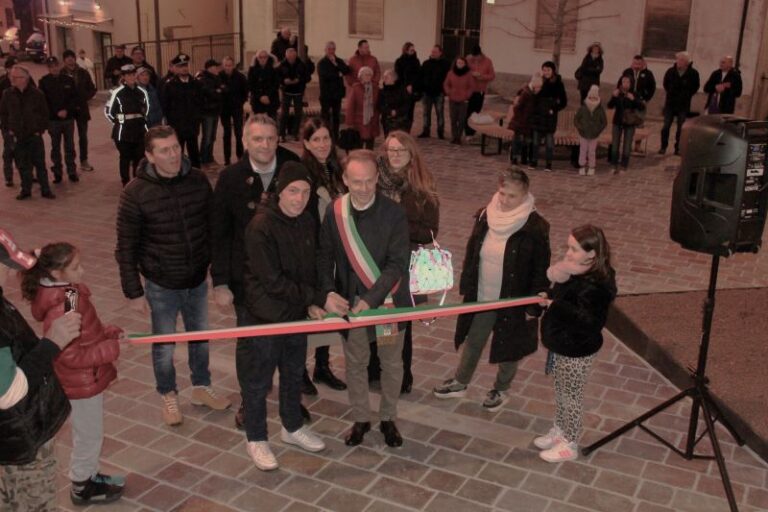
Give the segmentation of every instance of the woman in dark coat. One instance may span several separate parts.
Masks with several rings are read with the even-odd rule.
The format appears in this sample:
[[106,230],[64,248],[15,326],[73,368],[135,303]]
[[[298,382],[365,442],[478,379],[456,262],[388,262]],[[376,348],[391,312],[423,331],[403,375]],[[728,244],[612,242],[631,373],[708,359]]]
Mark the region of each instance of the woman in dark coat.
[[536,102],[536,97],[542,86],[542,78],[537,74],[532,77],[530,82],[524,86],[519,90],[515,99],[509,110],[510,115],[508,115],[508,128],[514,131],[514,139],[510,153],[510,162],[514,165],[518,165],[518,157],[521,164],[527,164],[529,159],[531,147],[532,123],[531,125],[532,117]]
[[615,89],[607,105],[608,109],[615,109],[612,126],[611,162],[613,166],[613,173],[626,172],[630,158],[635,129],[642,120],[640,116],[645,109],[645,105],[642,100],[630,91],[631,81],[629,77],[622,76],[619,87]]
[[413,123],[415,104],[420,98],[421,84],[421,64],[416,53],[415,46],[410,42],[406,42],[403,46],[401,55],[395,62],[395,68],[397,85],[404,89],[408,97],[408,101],[407,124],[403,127],[403,131],[410,132]]
[[265,113],[277,121],[277,113],[279,105],[279,86],[280,82],[278,70],[276,66],[279,65],[273,56],[261,49],[258,53],[251,67],[248,72],[248,85],[250,96],[250,103],[253,114]]
[[[525,172],[514,166],[500,174],[498,190],[487,207],[479,211],[467,247],[460,282],[460,290],[465,302],[486,301],[539,294],[544,295],[549,284],[545,273],[550,261],[549,224],[535,209],[533,196],[529,192],[529,179]],[[538,316],[538,305],[527,309],[518,307],[459,316],[455,336],[456,348],[465,344],[455,376],[434,388],[433,393],[438,398],[464,397],[488,339],[492,333],[490,362],[499,366],[495,383],[482,404],[485,411],[496,411],[506,402],[508,390],[517,370],[518,361],[537,350],[537,320],[527,321],[526,313]]]
[[576,70],[575,77],[578,82],[578,87],[581,99],[582,104],[588,93],[591,86],[600,84],[600,76],[604,68],[603,51],[601,44],[598,42],[594,42],[589,47],[585,56],[582,61],[581,66]]
[[412,102],[410,97],[405,88],[399,84],[399,77],[394,70],[388,69],[383,74],[383,86],[380,91],[379,96],[379,110],[381,113],[381,121],[383,130],[385,136],[395,130],[410,131],[410,123],[408,117]]
[[561,77],[557,74],[554,62],[548,61],[543,64],[541,69],[543,81],[541,89],[536,96],[536,100],[531,118],[531,122],[533,130],[532,144],[533,146],[530,167],[536,169],[538,161],[538,150],[541,139],[545,140],[545,171],[552,172],[552,163],[554,148],[554,134],[557,128],[558,112],[564,109],[567,105],[567,95]]

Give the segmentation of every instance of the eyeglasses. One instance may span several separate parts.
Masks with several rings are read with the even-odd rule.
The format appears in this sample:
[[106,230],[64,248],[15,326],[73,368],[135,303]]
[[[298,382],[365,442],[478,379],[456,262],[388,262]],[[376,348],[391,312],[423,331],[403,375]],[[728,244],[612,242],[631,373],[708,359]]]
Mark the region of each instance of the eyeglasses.
[[388,148],[387,151],[388,154],[397,155],[409,154],[411,152],[406,148]]

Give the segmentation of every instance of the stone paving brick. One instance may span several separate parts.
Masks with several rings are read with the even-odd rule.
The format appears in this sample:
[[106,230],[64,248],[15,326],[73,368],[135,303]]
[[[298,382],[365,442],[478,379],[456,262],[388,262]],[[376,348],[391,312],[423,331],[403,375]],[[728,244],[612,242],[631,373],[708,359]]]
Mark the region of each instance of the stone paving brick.
[[389,502],[374,500],[365,510],[365,512],[407,512],[413,509],[408,509],[400,507]]
[[441,430],[434,435],[430,441],[430,443],[455,450],[460,451],[468,444],[471,439],[471,437],[467,435],[444,430]]
[[293,502],[281,512],[320,512],[322,509],[314,506],[299,502]]
[[485,463],[482,459],[477,458],[449,451],[450,450],[440,449],[434,454],[428,462],[431,465],[444,469],[468,476],[475,476]]
[[253,467],[253,463],[250,459],[229,453],[221,453],[207,463],[205,467],[210,470],[217,472],[230,477],[236,477],[243,473],[247,469]]
[[518,487],[521,482],[526,478],[526,472],[520,469],[513,468],[490,462],[489,462],[478,476],[479,479],[494,482],[507,487]]
[[303,451],[297,448],[289,448],[280,454],[278,460],[281,468],[288,471],[301,474],[308,476],[314,475],[330,462],[326,459]]
[[663,483],[672,487],[689,488],[694,484],[697,477],[695,473],[665,466],[650,462],[646,466],[642,476],[647,479]]
[[652,503],[644,502],[640,502],[634,512],[678,512],[674,509]]
[[485,504],[492,505],[503,490],[501,486],[479,480],[469,479],[456,494],[461,497],[471,501]]
[[215,475],[211,475],[193,486],[190,490],[198,494],[219,502],[226,503],[230,501],[242,491],[243,485],[240,481]]
[[526,470],[532,470],[544,473],[552,473],[557,469],[556,465],[550,464],[542,460],[538,455],[539,451],[535,449],[514,448],[505,459],[504,463],[519,467]]
[[350,451],[344,458],[344,462],[367,469],[371,469],[379,465],[385,457],[376,451],[361,446],[357,446]]
[[601,471],[596,480],[594,482],[592,486],[605,490],[626,496],[630,496],[634,495],[636,490],[639,486],[640,480],[623,474],[607,471]]
[[270,490],[274,490],[284,481],[290,477],[288,473],[281,470],[265,472],[258,469],[252,465],[251,469],[240,475],[238,479],[263,489]]
[[671,507],[677,511],[686,512],[719,512],[730,509],[725,499],[717,499],[709,496],[682,490],[677,490],[672,500]]
[[463,484],[466,480],[465,478],[455,474],[446,472],[438,469],[431,469],[429,473],[423,478],[420,484],[429,488],[448,493],[455,493]]
[[358,512],[365,509],[367,505],[371,502],[371,499],[359,494],[350,492],[333,486],[316,504],[320,506],[338,512]]
[[411,460],[393,456],[391,456],[376,469],[376,472],[382,474],[397,478],[411,482],[415,482],[422,478],[429,470],[429,467]]
[[490,508],[482,505],[473,501],[469,501],[442,493],[438,493],[424,510],[428,512],[487,512],[491,510]]
[[202,480],[206,476],[206,472],[189,465],[178,462],[174,462],[155,475],[159,479],[170,483],[178,487],[185,488],[189,488]]
[[564,480],[534,473],[529,473],[527,478],[520,484],[520,489],[530,493],[560,500],[564,499],[570,492],[574,486],[571,482]]
[[247,489],[231,502],[231,506],[236,506],[238,510],[258,512],[268,510],[280,510],[288,504],[290,500],[286,498],[265,490],[253,487]]
[[376,473],[362,470],[356,467],[334,462],[331,462],[322,470],[316,475],[318,479],[333,483],[342,487],[360,491],[366,488],[376,477]]
[[620,510],[631,510],[634,506],[631,500],[625,497],[596,489],[583,486],[577,486],[569,498],[569,503],[573,503],[581,506],[590,508],[590,510],[602,512],[614,512]]
[[123,496],[129,499],[133,499],[137,498],[158,484],[157,480],[149,478],[141,474],[135,473],[125,473],[126,485]]
[[749,487],[746,501],[750,505],[767,510],[768,510],[768,490]]
[[647,481],[643,481],[637,493],[637,497],[651,502],[664,505],[669,503],[674,493],[674,489],[670,487],[656,483]]
[[327,491],[328,487],[328,483],[316,480],[299,475],[295,475],[283,483],[277,490],[280,494],[304,501],[310,503],[315,502],[321,495]]
[[[236,509],[234,509],[198,496],[191,496],[172,510],[175,512],[235,512]],[[112,507],[110,504],[110,510]]]
[[189,497],[189,493],[180,490],[176,488],[162,484],[155,487],[138,499],[139,502],[151,508],[162,510],[169,510],[184,500]]
[[528,510],[532,511],[539,510],[545,510],[548,504],[548,500],[544,498],[516,490],[512,489],[505,492],[497,502],[495,506],[502,509],[512,511]]
[[422,509],[433,496],[434,492],[422,487],[409,484],[386,477],[382,477],[371,485],[367,492],[370,495],[391,501],[411,508]]

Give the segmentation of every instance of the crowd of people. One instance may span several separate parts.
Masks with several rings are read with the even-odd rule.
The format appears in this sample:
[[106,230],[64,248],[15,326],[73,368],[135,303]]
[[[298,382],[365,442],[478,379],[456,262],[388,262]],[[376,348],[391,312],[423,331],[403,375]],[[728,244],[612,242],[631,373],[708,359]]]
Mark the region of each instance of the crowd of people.
[[[154,335],[175,333],[180,315],[187,331],[207,330],[209,291],[218,308],[233,308],[237,327],[353,315],[378,307],[407,307],[425,300],[409,292],[410,251],[435,240],[440,228],[440,202],[435,179],[411,133],[415,102],[422,100],[426,117],[420,137],[431,137],[431,108],[437,111],[437,137],[445,137],[443,103],[448,97],[452,142],[460,144],[468,132],[467,113],[481,111],[488,85],[494,78],[493,65],[479,47],[448,65],[438,45],[421,65],[412,44],[406,43],[394,69],[382,71],[365,40],[347,64],[335,55],[335,45],[329,42],[318,65],[322,116],[302,119],[303,92],[314,65],[299,57],[290,33],[282,30],[269,52],[259,51],[246,77],[236,70],[233,59],[209,60],[195,78],[189,74],[189,55],[176,55],[169,75],[160,78],[135,47],[128,58],[119,47],[105,74],[115,84],[105,108],[119,156],[123,189],[118,207],[116,256],[123,292],[132,309],[149,318]],[[509,122],[515,131],[511,167],[499,174],[496,192],[476,213],[461,272],[459,291],[466,303],[539,295],[539,304],[459,316],[454,341],[461,354],[455,375],[432,390],[442,400],[464,396],[490,338],[490,363],[498,365],[496,379],[479,408],[494,412],[505,404],[520,361],[543,345],[548,351],[546,372],[553,374],[556,412],[551,430],[532,440],[545,462],[575,460],[582,428],[584,386],[603,341],[601,331],[617,291],[609,245],[601,228],[587,224],[570,230],[564,260],[552,263],[548,221],[537,209],[524,163],[536,169],[539,142],[544,140],[546,165],[550,170],[557,115],[568,103],[564,86],[551,61],[517,95]],[[30,253],[18,248],[8,233],[0,229],[0,267],[20,270],[22,292],[46,333],[41,340],[0,292],[0,424],[8,435],[0,443],[0,491],[5,504],[22,495],[41,510],[55,500],[53,437],[68,415],[72,415],[73,446],[69,468],[72,502],[79,505],[119,500],[126,485],[124,477],[99,472],[103,435],[103,393],[116,377],[122,329],[101,323],[85,284],[80,248],[58,241]],[[324,451],[326,443],[307,426],[312,417],[300,402],[303,394],[318,394],[317,383],[348,392],[352,424],[344,439],[348,447],[362,444],[375,416],[387,447],[398,448],[404,443],[396,422],[399,396],[412,391],[412,326],[408,322],[342,331],[345,381],[333,374],[327,346],[315,349],[312,378],[307,369],[307,335],[292,333],[238,339],[235,367],[242,399],[233,423],[245,432],[247,454],[265,472],[280,467],[268,438],[266,401],[278,369],[280,440],[310,452]],[[80,169],[87,166],[87,103],[94,81],[67,51],[62,69],[54,56],[48,59],[49,74],[34,86],[25,67],[10,63],[10,84],[0,100],[0,123],[22,177],[21,200],[30,195],[33,165],[44,197],[55,197],[46,176],[42,134],[48,130],[53,143],[54,181],[78,181],[72,137],[76,125],[80,139]],[[622,76],[606,107],[614,110],[612,161],[626,169],[633,138],[628,113],[641,111],[656,89],[653,75],[638,55]],[[595,174],[595,141],[608,122],[598,89],[603,63],[602,47],[592,44],[576,77],[584,100],[575,117],[581,140],[579,159],[583,174]],[[183,424],[174,361],[175,343],[154,343],[150,351],[163,422],[171,428]],[[667,96],[662,150],[666,149],[671,123],[686,109],[700,83],[687,55],[680,54],[664,80]],[[212,388],[208,341],[187,342],[192,404],[222,411],[232,404]],[[728,57],[707,84],[709,112],[731,112],[741,87]],[[219,118],[225,128],[225,165],[213,187],[200,167],[211,163]],[[347,93],[347,125],[357,129],[363,148],[341,153],[340,107]],[[370,382],[380,381],[381,395],[378,414],[370,412]],[[279,144],[292,134],[302,145],[300,156]],[[231,161],[231,129],[235,132],[235,160]],[[380,125],[386,137],[374,152]],[[63,166],[59,152],[62,135],[65,145]]]

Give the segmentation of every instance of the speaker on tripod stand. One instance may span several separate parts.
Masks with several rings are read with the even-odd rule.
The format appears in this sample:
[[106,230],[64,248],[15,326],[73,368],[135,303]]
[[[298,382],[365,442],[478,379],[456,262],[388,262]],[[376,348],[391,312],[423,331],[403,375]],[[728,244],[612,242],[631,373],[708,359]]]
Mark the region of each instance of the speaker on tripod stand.
[[[693,385],[582,450],[585,456],[635,427],[640,428],[685,459],[716,459],[731,512],[737,512],[738,508],[715,429],[715,422],[719,420],[741,447],[744,441],[726,419],[709,393],[706,367],[720,258],[740,252],[756,252],[760,249],[768,202],[768,122],[757,122],[727,115],[711,115],[691,119],[684,125],[681,140],[681,167],[674,181],[670,222],[670,237],[684,248],[712,255],[708,293],[705,301],[697,368],[690,373]],[[679,449],[643,424],[647,420],[687,397],[693,399],[684,451]],[[707,435],[715,456],[695,454],[695,447]],[[700,411],[705,423],[706,432],[698,433]]]

